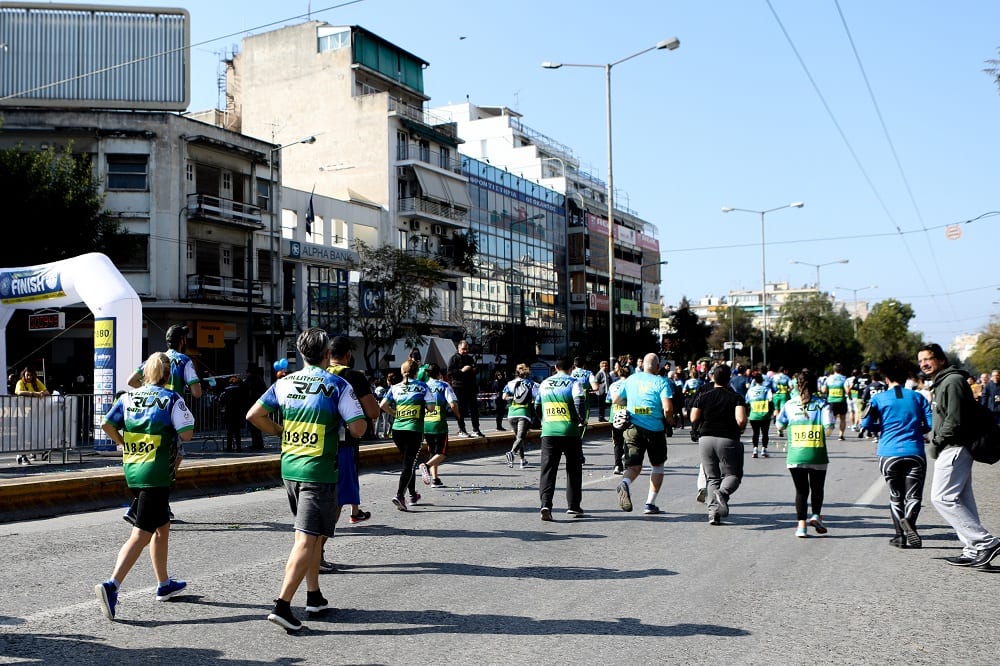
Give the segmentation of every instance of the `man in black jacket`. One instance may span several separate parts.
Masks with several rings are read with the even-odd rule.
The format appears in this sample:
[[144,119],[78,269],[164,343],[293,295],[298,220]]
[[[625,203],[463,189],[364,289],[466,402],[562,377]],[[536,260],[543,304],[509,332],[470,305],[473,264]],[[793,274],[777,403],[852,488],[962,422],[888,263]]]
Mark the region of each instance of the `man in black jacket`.
[[964,444],[975,434],[968,431],[976,407],[975,399],[967,381],[968,375],[962,370],[949,366],[947,358],[939,344],[928,344],[918,350],[918,361],[921,371],[932,379],[933,415],[930,457],[935,459],[931,493],[931,502],[940,515],[952,526],[964,547],[962,555],[944,558],[948,563],[957,566],[984,568],[1000,553],[1000,539],[992,535],[981,523],[973,494],[972,483],[972,456]]
[[993,369],[989,380],[982,388],[979,399],[980,403],[990,411],[1000,424],[1000,369]]
[[463,339],[458,345],[456,354],[451,357],[448,364],[448,373],[450,377],[452,387],[458,398],[460,415],[456,415],[460,434],[465,437],[473,437],[466,428],[464,416],[469,414],[474,435],[483,438],[484,434],[480,431],[479,418],[477,368],[475,359],[469,352],[469,343]]

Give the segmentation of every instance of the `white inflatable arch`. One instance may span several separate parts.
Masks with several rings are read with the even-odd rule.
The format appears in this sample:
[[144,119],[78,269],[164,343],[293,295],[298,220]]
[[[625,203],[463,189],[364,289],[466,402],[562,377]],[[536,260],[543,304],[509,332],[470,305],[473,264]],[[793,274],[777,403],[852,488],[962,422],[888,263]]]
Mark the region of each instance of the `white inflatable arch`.
[[[142,306],[138,295],[106,255],[98,253],[90,253],[76,257],[51,263],[27,267],[0,269],[0,367],[7,368],[6,328],[15,310],[68,306],[83,302],[94,315],[94,375],[95,415],[103,415],[110,406],[118,389],[127,387],[128,377],[141,361]],[[0,382],[0,394],[6,393],[6,382]],[[94,447],[100,449],[105,442],[100,442]]]

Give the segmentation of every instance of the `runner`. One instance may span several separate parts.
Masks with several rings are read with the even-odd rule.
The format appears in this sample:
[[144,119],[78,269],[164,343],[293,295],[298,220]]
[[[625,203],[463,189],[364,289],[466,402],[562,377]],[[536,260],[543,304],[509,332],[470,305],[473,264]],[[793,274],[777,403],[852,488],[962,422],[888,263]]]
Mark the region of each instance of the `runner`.
[[611,433],[612,437],[614,461],[613,475],[624,475],[623,457],[624,453],[624,434],[623,419],[616,419],[618,412],[626,410],[626,405],[617,403],[623,383],[631,375],[627,366],[620,366],[619,371],[619,379],[611,384],[607,396],[611,404],[612,426]]
[[[784,405],[790,398],[791,386],[791,379],[787,373],[787,369],[783,366],[779,368],[779,372],[772,377],[774,412],[776,415],[780,413]],[[780,425],[778,425],[777,433],[779,438],[784,437],[784,432]]]
[[391,500],[399,511],[408,511],[404,493],[409,490],[410,504],[414,505],[421,499],[421,495],[416,492],[414,470],[422,442],[425,412],[435,409],[435,399],[426,384],[416,379],[419,366],[414,360],[407,360],[402,365],[401,372],[403,378],[401,382],[390,387],[381,403],[381,409],[393,415],[392,435],[393,441],[403,457],[403,467],[401,471],[396,495]]
[[569,375],[579,382],[583,393],[582,397],[577,399],[577,411],[581,416],[581,424],[588,424],[590,413],[590,392],[599,390],[597,380],[593,373],[584,367],[584,359],[578,356],[573,359],[573,369]]
[[[883,380],[881,373],[877,371],[872,371],[870,375],[870,380],[862,391],[862,397],[863,413],[866,411],[873,397],[887,390],[888,386]],[[862,427],[859,429],[858,438],[866,437],[866,435],[870,438],[875,436],[877,442],[877,435],[868,431]]]
[[457,396],[451,386],[441,378],[441,368],[434,362],[427,367],[427,388],[434,397],[436,408],[427,412],[424,417],[424,434],[427,445],[429,458],[426,463],[420,463],[419,468],[423,482],[437,489],[446,487],[438,474],[439,465],[446,459],[448,442],[448,425],[446,417],[446,410],[449,406],[456,417],[460,414]]
[[[758,371],[752,374],[752,383],[745,396],[746,402],[750,407],[749,419],[752,430],[752,458],[758,458],[758,451],[761,458],[769,458],[767,450],[769,439],[769,429],[772,413],[772,404],[773,396],[763,377]],[[758,450],[758,441],[761,445]]]
[[845,441],[847,405],[847,397],[845,389],[846,378],[842,373],[842,367],[840,363],[835,363],[833,367],[833,373],[826,377],[819,394],[824,397],[829,405],[837,423],[839,430],[838,441]]
[[540,517],[542,521],[552,521],[552,505],[560,459],[565,456],[567,514],[574,517],[583,517],[582,501],[582,450],[581,427],[582,416],[575,410],[582,393],[580,383],[567,374],[573,365],[568,357],[561,357],[555,363],[556,373],[541,381],[534,407],[540,411],[542,424],[541,439],[541,462],[539,488],[541,508]]
[[709,501],[707,505],[709,524],[721,525],[721,518],[729,516],[729,499],[742,483],[744,465],[744,449],[739,439],[747,424],[747,407],[743,397],[731,389],[731,372],[729,367],[723,364],[716,367],[712,373],[713,389],[700,393],[693,404],[692,423],[699,423],[699,450],[702,468],[705,473]]
[[[823,415],[825,404],[822,399],[812,394],[813,381],[809,373],[804,371],[796,376],[798,395],[785,404],[777,420],[782,427],[787,429],[787,465],[795,486],[795,508],[798,523],[795,536],[801,538],[808,537],[807,524],[813,526],[817,534],[826,534],[828,530],[821,517],[825,482],[829,459],[826,447],[826,431],[832,428],[832,422],[826,426]],[[812,512],[811,518],[807,511],[811,498]]]
[[531,379],[531,370],[526,364],[522,363],[515,368],[515,377],[503,388],[502,393],[504,400],[508,402],[508,419],[514,434],[514,439],[512,447],[505,455],[508,468],[513,468],[515,453],[520,457],[520,469],[527,469],[525,447],[527,439],[527,433],[531,426],[534,416],[534,405],[538,398],[539,385]]

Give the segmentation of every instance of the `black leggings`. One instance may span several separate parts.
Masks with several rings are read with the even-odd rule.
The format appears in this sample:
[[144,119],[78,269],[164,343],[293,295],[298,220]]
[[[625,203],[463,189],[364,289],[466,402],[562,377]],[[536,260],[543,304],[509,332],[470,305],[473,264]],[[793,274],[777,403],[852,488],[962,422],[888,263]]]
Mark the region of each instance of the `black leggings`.
[[905,518],[915,529],[920,510],[927,465],[924,456],[903,456],[899,457],[880,457],[880,467],[889,489],[890,515],[897,535],[903,534],[900,521]]
[[807,505],[811,496],[812,514],[821,515],[824,496],[824,490],[826,474],[826,470],[822,470],[807,468],[789,468],[796,490],[795,503],[797,520],[806,520],[809,516],[807,512]]
[[767,448],[769,441],[769,432],[770,418],[769,416],[759,420],[749,420],[752,430],[752,442],[754,447],[758,447],[758,440],[760,439],[762,448]]
[[392,435],[394,443],[403,456],[403,466],[400,476],[397,491],[397,497],[403,497],[407,488],[411,496],[416,494],[414,467],[422,444],[423,432],[394,429]]

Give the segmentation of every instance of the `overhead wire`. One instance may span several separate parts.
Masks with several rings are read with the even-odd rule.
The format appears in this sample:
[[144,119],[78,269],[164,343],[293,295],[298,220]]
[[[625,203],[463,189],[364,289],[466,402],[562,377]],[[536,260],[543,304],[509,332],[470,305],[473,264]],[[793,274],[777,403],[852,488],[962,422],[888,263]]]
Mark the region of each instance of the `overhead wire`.
[[838,133],[877,201],[894,228],[927,292],[933,293],[921,266],[906,241],[902,230],[889,209],[884,200],[832,110],[821,90],[772,4],[771,0],[766,0],[767,5],[785,38]]
[[[917,202],[888,128],[856,45],[840,4],[839,0],[834,0],[834,2],[856,61],[887,143],[908,196],[917,218],[923,230],[930,255],[939,279],[946,292],[948,287],[940,266],[935,248],[931,240],[920,208]],[[958,316],[953,304],[949,299],[948,304],[953,316]]]

